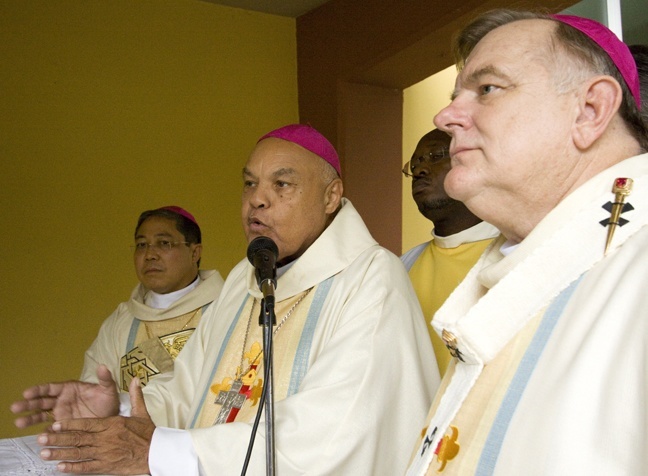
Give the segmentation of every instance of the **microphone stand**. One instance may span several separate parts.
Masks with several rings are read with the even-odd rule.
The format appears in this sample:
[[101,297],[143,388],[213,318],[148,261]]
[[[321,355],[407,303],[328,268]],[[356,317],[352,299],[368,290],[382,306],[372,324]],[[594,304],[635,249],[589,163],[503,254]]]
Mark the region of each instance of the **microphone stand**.
[[274,293],[274,285],[271,280],[267,280],[260,284],[264,295],[261,304],[261,312],[259,318],[259,324],[263,329],[265,382],[265,418],[266,440],[266,476],[275,476],[275,453],[274,430],[274,404],[273,381],[273,328],[276,324],[276,317],[274,309],[275,300]]

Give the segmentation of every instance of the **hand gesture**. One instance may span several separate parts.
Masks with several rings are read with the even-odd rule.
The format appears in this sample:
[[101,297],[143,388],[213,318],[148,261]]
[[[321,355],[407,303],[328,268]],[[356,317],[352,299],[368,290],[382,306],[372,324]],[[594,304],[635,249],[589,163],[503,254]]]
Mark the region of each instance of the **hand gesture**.
[[70,420],[58,421],[52,425],[52,432],[39,435],[37,440],[40,445],[52,447],[41,449],[40,456],[46,460],[60,460],[57,466],[58,471],[66,473],[132,475],[149,473],[148,454],[155,426],[148,413],[145,405],[139,379],[134,378],[129,387],[129,391],[132,409],[131,417],[86,418]]
[[119,399],[116,385],[107,367],[103,365],[97,368],[98,384],[75,381],[43,384],[26,389],[23,393],[24,400],[15,402],[10,406],[13,413],[31,412],[16,419],[14,424],[19,428],[24,428],[41,422],[77,418],[88,418],[105,417],[119,414]]

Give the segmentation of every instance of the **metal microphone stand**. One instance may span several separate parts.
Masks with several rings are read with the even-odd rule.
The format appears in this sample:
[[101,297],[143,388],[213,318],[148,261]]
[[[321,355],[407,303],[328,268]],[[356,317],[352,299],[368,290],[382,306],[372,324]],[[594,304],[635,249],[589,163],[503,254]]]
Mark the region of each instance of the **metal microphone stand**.
[[273,381],[273,328],[276,324],[276,317],[274,309],[275,300],[274,293],[274,285],[271,280],[267,280],[261,284],[264,296],[261,303],[261,312],[259,318],[259,325],[263,328],[265,383],[265,418],[266,440],[266,476],[275,476],[275,455],[274,432],[274,404]]

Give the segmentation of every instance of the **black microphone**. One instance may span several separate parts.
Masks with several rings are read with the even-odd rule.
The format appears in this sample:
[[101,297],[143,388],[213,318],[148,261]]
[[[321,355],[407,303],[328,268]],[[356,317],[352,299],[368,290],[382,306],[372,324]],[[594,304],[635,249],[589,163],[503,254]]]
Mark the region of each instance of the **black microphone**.
[[274,300],[274,291],[276,287],[276,261],[278,257],[278,247],[270,237],[260,236],[251,241],[248,246],[247,255],[249,261],[255,268],[257,283],[266,300],[270,295]]

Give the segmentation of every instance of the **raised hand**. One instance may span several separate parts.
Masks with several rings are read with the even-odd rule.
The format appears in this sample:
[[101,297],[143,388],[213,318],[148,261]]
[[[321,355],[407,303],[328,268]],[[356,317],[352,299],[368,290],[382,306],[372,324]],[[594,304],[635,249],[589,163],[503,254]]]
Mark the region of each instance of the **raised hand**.
[[66,473],[132,475],[149,473],[148,454],[155,426],[147,412],[138,378],[134,378],[129,387],[132,410],[131,417],[88,418],[58,421],[52,425],[52,432],[39,435],[37,440],[40,445],[53,447],[41,450],[40,454],[43,459],[61,461],[57,466],[58,471]]
[[11,412],[16,413],[30,412],[16,419],[14,424],[19,428],[25,428],[32,425],[48,421],[81,418],[105,417],[119,414],[119,399],[116,385],[107,367],[101,365],[97,370],[99,384],[94,384],[77,381],[72,381],[44,384],[28,388],[23,393],[24,400],[14,402],[11,406]]

